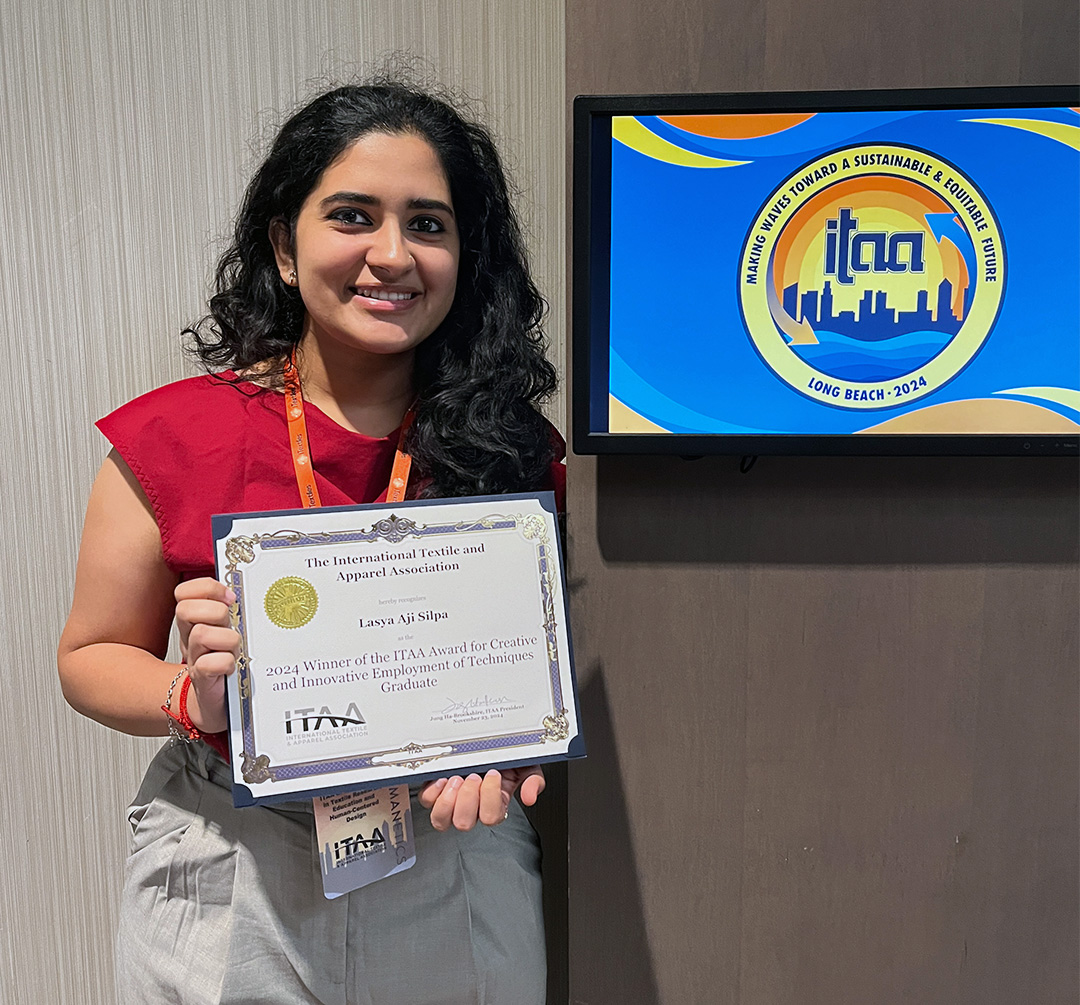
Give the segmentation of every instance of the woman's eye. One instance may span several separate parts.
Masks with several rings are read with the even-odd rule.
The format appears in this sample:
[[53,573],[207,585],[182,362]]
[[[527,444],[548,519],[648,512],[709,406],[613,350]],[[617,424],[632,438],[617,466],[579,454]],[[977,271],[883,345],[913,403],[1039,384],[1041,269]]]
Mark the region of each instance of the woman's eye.
[[410,223],[409,228],[424,233],[434,234],[444,232],[446,228],[439,219],[429,216],[423,216],[415,219]]
[[350,225],[367,225],[371,223],[370,219],[365,213],[358,209],[351,207],[344,207],[333,211],[328,218]]

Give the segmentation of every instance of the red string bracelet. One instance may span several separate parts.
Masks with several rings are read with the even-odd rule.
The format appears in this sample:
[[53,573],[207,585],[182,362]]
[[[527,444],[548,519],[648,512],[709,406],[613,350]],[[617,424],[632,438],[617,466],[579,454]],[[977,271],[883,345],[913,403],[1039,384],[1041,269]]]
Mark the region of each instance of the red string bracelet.
[[[191,678],[186,672],[186,667],[183,667],[170,688],[166,704],[161,707],[170,720],[170,735],[182,742],[193,742],[200,739],[218,753],[226,762],[230,762],[230,756],[227,731],[216,733],[203,732],[197,728],[191,719],[187,709],[188,692],[191,686]],[[184,677],[179,694],[178,714],[171,711],[172,690],[181,673]]]
[[204,737],[194,724],[187,711],[187,698],[191,683],[191,677],[182,670],[184,677],[180,690],[179,699],[179,714],[172,712],[170,707],[171,701],[171,688],[169,698],[162,708],[171,721],[183,729],[184,733],[180,734],[174,727],[171,732],[175,738],[185,741],[194,741]]

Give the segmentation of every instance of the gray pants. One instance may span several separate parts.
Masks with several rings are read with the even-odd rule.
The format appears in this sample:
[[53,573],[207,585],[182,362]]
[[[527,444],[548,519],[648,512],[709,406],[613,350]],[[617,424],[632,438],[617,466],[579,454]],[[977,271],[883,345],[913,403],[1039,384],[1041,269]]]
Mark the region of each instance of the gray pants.
[[120,1005],[275,1005],[543,1005],[546,975],[537,836],[514,800],[508,821],[492,829],[479,824],[472,832],[435,832],[414,796],[412,806],[418,859],[413,868],[330,902],[323,897],[310,802],[235,810],[232,804],[228,767],[203,744],[164,746],[153,760],[129,814],[133,844],[126,868],[117,951],[117,984]]

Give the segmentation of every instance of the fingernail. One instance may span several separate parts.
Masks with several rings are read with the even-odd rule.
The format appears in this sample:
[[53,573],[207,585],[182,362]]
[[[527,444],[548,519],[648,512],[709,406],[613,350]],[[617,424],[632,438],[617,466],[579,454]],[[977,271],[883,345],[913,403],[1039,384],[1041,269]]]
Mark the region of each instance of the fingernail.
[[500,774],[496,769],[489,769],[486,774],[484,778],[489,778],[494,775],[497,776]]
[[459,776],[453,776],[448,783],[450,788],[455,790],[461,787],[463,783],[463,779]]
[[480,781],[481,779],[480,774],[473,773],[468,776],[468,781],[472,782],[473,780]]
[[227,588],[225,596],[226,602],[230,606],[234,604],[236,600],[236,594],[231,588]]

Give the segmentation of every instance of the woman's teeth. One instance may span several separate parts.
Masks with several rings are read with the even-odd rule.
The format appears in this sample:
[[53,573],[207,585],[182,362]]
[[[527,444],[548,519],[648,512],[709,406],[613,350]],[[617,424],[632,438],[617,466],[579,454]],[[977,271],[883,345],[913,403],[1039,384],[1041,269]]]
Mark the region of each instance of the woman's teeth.
[[393,292],[363,288],[356,288],[357,295],[373,299],[392,301],[399,301],[412,299],[416,294],[412,292],[405,293]]

